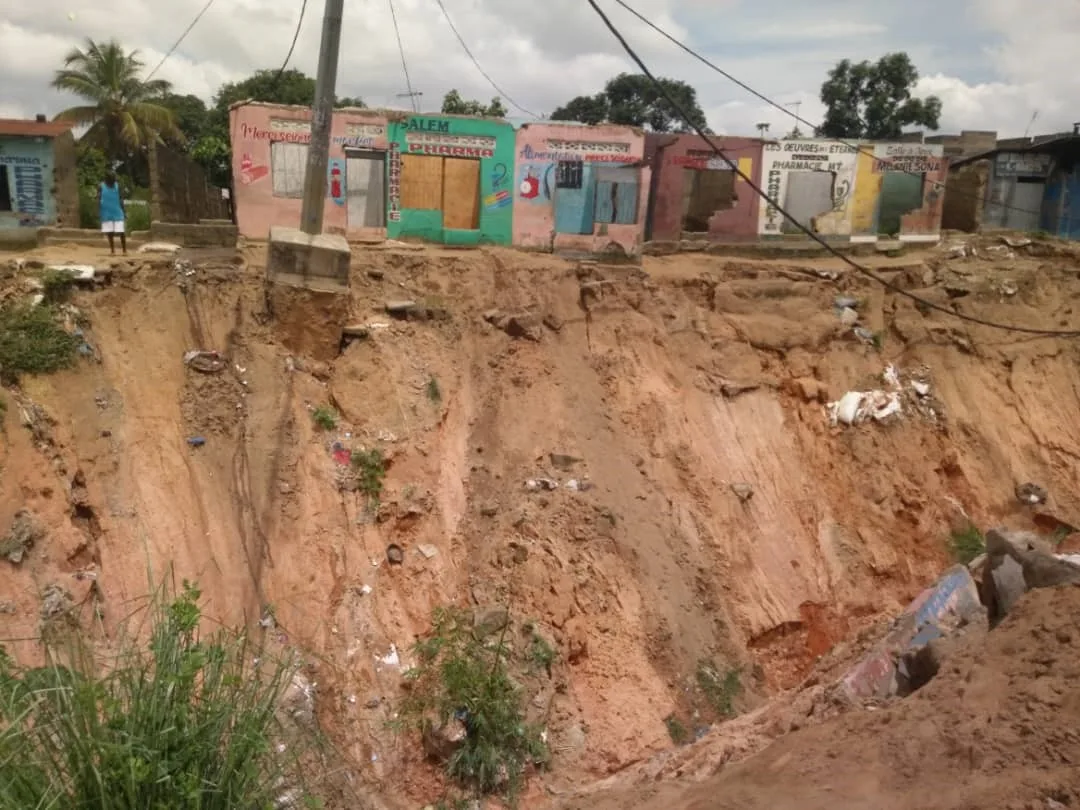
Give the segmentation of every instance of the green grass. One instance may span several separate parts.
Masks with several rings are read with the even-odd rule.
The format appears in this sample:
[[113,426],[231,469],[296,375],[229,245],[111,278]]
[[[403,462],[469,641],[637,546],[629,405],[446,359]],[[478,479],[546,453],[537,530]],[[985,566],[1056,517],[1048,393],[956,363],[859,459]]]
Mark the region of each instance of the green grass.
[[442,401],[442,392],[438,381],[435,376],[431,376],[426,385],[426,393],[430,402],[437,404]]
[[47,269],[41,273],[42,291],[43,299],[45,303],[54,305],[64,303],[69,300],[75,285],[75,274],[69,270],[61,269]]
[[408,688],[406,696],[399,706],[400,721],[404,727],[423,733],[463,714],[468,733],[463,742],[450,756],[446,764],[447,774],[455,782],[479,795],[502,792],[513,801],[529,768],[546,765],[550,756],[538,725],[528,723],[524,712],[525,695],[509,674],[514,655],[507,641],[509,622],[497,638],[485,637],[474,632],[471,613],[451,608],[439,608],[434,612],[431,632],[413,647],[416,666],[406,673]]
[[966,565],[985,552],[985,541],[983,535],[975,525],[969,524],[966,528],[953,531],[949,540],[950,549],[955,559],[959,562]]
[[338,412],[328,405],[320,405],[313,410],[312,415],[313,421],[321,430],[330,431],[336,428],[339,419]]
[[539,634],[533,629],[527,652],[531,668],[535,671],[542,671],[550,676],[552,667],[556,658],[556,650]]
[[[125,634],[115,659],[103,664],[88,650],[73,646],[65,657],[52,650],[51,663],[41,668],[18,668],[0,647],[0,808],[84,808],[88,810],[223,810],[272,808],[285,786],[302,789],[300,757],[304,747],[297,733],[278,722],[275,711],[293,676],[293,667],[251,647],[245,636],[220,631],[208,636],[200,634],[199,590],[185,582],[182,595],[168,600],[160,592],[153,600],[149,638],[145,644]],[[275,749],[285,743],[284,755]]]
[[35,307],[23,304],[0,308],[0,382],[7,384],[17,383],[20,374],[41,374],[54,372],[74,365],[79,339],[64,331],[53,308],[44,304]]
[[674,715],[669,715],[664,721],[671,739],[676,745],[682,745],[688,742],[690,738],[689,732],[685,725]]
[[351,465],[355,475],[359,491],[366,496],[369,510],[377,511],[379,506],[386,472],[386,463],[381,450],[377,448],[364,451],[352,451],[351,456]]
[[734,700],[742,691],[740,672],[737,668],[730,668],[722,676],[710,661],[699,661],[696,673],[696,679],[699,690],[712,710],[720,717],[729,718],[735,715]]

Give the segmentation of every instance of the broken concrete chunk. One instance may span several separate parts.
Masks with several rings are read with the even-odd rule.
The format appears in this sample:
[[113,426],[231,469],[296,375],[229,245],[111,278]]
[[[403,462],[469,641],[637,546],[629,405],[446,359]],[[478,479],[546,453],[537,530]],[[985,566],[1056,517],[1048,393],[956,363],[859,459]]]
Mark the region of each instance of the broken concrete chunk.
[[365,338],[369,336],[370,332],[368,325],[364,324],[351,324],[342,328],[342,333],[343,337],[352,338]]
[[45,536],[44,530],[28,510],[23,509],[18,511],[15,515],[8,533],[0,542],[0,555],[5,557],[15,565],[21,563],[27,551]]
[[138,250],[139,253],[176,253],[181,250],[181,246],[177,244],[162,242],[151,242],[141,246]]
[[539,343],[542,337],[541,323],[537,316],[529,314],[518,314],[507,317],[503,330],[512,338],[528,340]]
[[1050,587],[1080,583],[1080,566],[1059,558],[1048,552],[1038,538],[1027,533],[1010,531],[1003,529],[990,529],[985,536],[986,547],[991,568],[996,567],[996,558],[1009,557],[1022,566],[1025,585],[1028,589]]
[[392,300],[385,303],[385,309],[387,313],[395,317],[402,318],[407,317],[417,306],[416,302],[411,300]]
[[474,632],[477,637],[481,638],[492,635],[503,630],[509,622],[509,611],[503,607],[477,607],[474,612]]
[[1018,500],[1022,503],[1030,505],[1035,505],[1043,503],[1047,500],[1048,494],[1045,488],[1030,482],[1015,486],[1015,494]]
[[56,584],[49,584],[42,592],[42,604],[40,610],[40,617],[46,621],[53,619],[67,612],[73,605],[71,594],[61,586]]
[[849,307],[845,307],[839,311],[839,317],[842,324],[846,326],[853,326],[859,322],[859,316],[857,311]]

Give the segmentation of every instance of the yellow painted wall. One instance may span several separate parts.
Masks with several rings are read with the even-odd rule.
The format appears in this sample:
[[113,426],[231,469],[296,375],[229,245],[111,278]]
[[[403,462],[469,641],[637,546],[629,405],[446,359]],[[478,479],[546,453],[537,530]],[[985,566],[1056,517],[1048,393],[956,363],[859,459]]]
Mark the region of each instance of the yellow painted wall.
[[858,154],[851,217],[852,235],[871,235],[875,233],[874,218],[882,187],[882,174],[874,172],[872,145]]

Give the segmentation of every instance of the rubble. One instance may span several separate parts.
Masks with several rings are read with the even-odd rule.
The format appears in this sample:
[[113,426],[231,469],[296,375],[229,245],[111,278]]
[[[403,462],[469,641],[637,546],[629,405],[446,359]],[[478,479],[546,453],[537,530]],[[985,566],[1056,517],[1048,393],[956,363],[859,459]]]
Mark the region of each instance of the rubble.
[[27,551],[45,536],[45,531],[29,511],[21,508],[15,515],[8,533],[0,541],[0,556],[5,556],[13,565],[21,563]]

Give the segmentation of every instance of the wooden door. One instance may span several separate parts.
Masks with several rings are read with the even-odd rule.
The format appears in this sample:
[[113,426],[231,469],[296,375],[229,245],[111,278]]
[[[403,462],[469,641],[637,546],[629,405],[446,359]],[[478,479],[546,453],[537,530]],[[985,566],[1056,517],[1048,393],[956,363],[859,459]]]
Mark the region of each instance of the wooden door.
[[441,210],[443,203],[443,158],[434,156],[403,154],[401,158],[400,205],[401,209],[426,210]]
[[480,161],[476,159],[445,158],[443,170],[443,189],[442,204],[444,229],[465,230],[475,230],[479,228],[480,197]]

